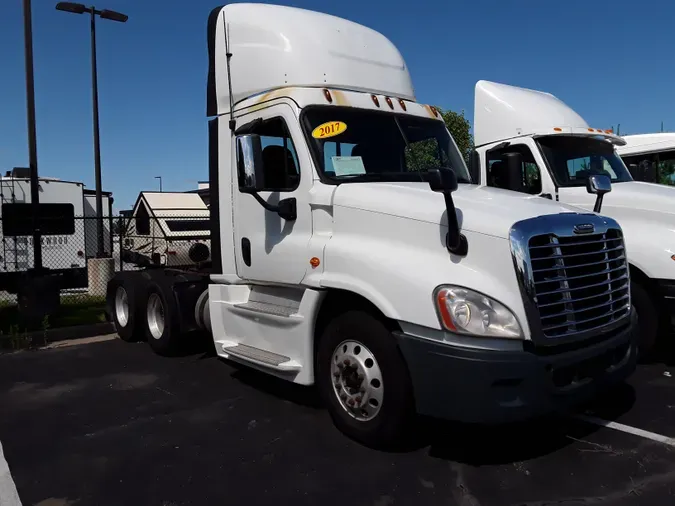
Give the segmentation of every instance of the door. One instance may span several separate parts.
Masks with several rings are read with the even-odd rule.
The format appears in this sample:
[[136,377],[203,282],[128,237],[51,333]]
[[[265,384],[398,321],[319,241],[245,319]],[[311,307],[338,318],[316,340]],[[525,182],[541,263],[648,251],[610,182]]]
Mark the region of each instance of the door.
[[[282,199],[296,198],[297,218],[291,222],[281,218],[276,212],[266,210],[252,195],[240,192],[235,183],[234,208],[236,263],[238,276],[247,280],[273,283],[299,284],[310,266],[308,255],[308,245],[311,235],[311,216],[308,198],[312,183],[312,167],[307,149],[293,108],[286,104],[278,104],[239,119],[237,124],[245,130],[237,133],[257,134],[261,137],[264,178],[264,189],[258,196],[270,204],[275,205]],[[236,164],[237,170],[233,177],[237,179],[242,172]],[[238,156],[233,148],[233,157]]]

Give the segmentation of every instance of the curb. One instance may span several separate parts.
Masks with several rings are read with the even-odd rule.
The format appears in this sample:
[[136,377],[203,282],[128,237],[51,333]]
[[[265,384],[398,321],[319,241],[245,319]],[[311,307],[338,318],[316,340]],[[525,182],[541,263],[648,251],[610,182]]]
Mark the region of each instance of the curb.
[[[39,347],[56,342],[77,339],[84,339],[114,333],[115,331],[113,322],[102,322],[97,324],[81,325],[66,327],[61,327],[45,330],[34,331],[21,334],[21,338],[27,340],[31,343],[31,347]],[[3,350],[0,346],[0,353],[11,350]]]

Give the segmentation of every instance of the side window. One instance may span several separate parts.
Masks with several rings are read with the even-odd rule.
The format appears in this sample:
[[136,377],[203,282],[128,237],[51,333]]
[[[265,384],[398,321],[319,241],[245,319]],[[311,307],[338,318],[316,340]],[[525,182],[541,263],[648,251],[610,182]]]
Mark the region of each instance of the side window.
[[[525,145],[511,145],[502,149],[487,151],[487,185],[500,188],[510,189],[530,194],[539,194],[542,190],[541,176],[540,171],[529,148]],[[504,160],[504,154],[513,152],[520,153],[522,157],[521,174],[521,182],[519,189],[509,188],[506,163]]]
[[[264,177],[264,191],[293,191],[299,186],[300,175],[298,159],[292,138],[284,120],[280,117],[270,119],[254,125],[246,130],[246,134],[256,134],[260,136],[262,147],[262,157]],[[239,181],[242,181],[243,170],[242,159],[238,156],[238,165]]]

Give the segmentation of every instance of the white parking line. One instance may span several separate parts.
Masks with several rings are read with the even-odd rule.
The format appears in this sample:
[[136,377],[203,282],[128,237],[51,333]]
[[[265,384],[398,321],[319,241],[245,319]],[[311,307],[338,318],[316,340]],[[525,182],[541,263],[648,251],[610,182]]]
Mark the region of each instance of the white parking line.
[[3,506],[21,506],[21,504],[16,487],[13,480],[7,463],[4,457],[1,442],[0,444],[0,504]]
[[602,419],[591,416],[578,414],[574,417],[588,423],[597,425],[613,429],[645,438],[667,445],[675,447],[675,438],[672,438],[655,433],[647,431],[634,427],[615,422]]

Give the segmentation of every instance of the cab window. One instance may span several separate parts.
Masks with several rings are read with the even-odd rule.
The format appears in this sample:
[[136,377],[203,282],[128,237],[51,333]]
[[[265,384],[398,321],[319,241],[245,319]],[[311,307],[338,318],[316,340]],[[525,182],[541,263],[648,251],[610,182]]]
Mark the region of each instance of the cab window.
[[[491,150],[487,152],[487,185],[500,188],[508,189],[530,194],[537,194],[541,193],[542,189],[541,177],[539,168],[529,147],[523,144],[511,145],[501,149]],[[522,156],[520,188],[508,188],[508,177],[506,173],[507,167],[503,157],[507,153],[518,153]]]

